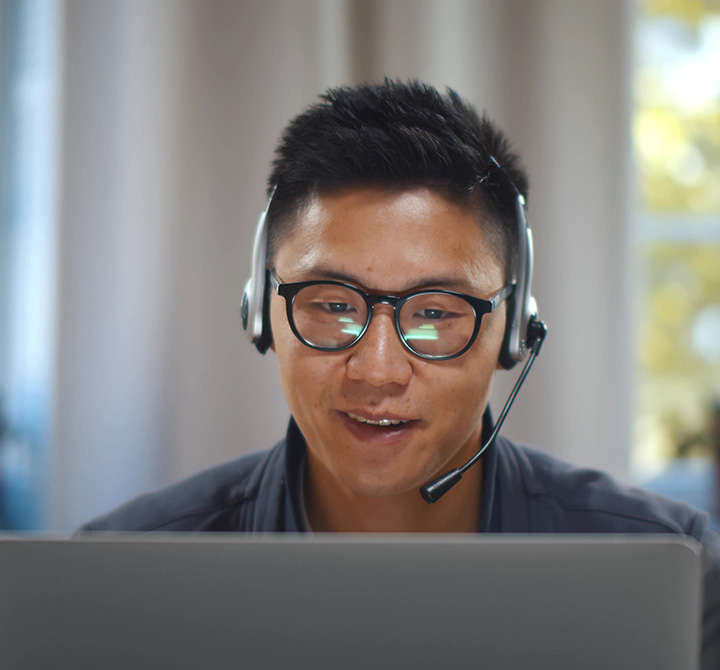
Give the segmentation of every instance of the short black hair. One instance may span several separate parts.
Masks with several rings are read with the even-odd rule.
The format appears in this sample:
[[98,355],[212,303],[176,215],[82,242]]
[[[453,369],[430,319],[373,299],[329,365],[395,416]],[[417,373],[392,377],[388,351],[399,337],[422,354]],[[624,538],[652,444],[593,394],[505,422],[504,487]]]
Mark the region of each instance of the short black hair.
[[433,87],[415,80],[405,82],[386,79],[383,83],[330,89],[320,97],[321,101],[302,112],[287,125],[276,150],[267,193],[274,193],[268,216],[268,259],[271,264],[281,238],[291,230],[298,214],[314,195],[356,186],[379,186],[401,189],[426,186],[483,217],[486,233],[509,278],[513,273],[518,244],[516,210],[518,192],[527,197],[527,176],[508,140],[495,125],[449,88],[442,94]]

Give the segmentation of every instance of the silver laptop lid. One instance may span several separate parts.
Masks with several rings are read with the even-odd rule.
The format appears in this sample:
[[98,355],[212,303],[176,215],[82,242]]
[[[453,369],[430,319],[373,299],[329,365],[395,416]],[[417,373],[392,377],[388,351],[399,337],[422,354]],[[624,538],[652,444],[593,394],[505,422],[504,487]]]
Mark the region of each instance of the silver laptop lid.
[[0,542],[0,667],[16,670],[44,668],[272,668],[355,669],[410,668],[422,670],[475,667],[506,669],[620,668],[671,670],[697,668],[700,613],[700,547],[696,542],[672,536],[268,536],[166,536],[106,537],[68,541],[26,540]]

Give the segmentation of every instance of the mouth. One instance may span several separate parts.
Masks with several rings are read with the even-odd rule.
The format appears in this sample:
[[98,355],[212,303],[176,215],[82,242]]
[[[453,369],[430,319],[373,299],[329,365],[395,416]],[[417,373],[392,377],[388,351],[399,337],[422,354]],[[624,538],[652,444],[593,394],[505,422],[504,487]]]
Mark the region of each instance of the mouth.
[[339,413],[347,430],[357,439],[366,444],[382,445],[386,447],[393,445],[399,445],[405,442],[410,435],[414,433],[420,422],[416,419],[407,419],[390,413],[386,414],[371,414],[364,412],[356,412],[341,411]]
[[399,426],[409,423],[409,420],[398,419],[394,418],[383,418],[373,419],[349,412],[344,414],[353,420],[363,424],[382,427]]

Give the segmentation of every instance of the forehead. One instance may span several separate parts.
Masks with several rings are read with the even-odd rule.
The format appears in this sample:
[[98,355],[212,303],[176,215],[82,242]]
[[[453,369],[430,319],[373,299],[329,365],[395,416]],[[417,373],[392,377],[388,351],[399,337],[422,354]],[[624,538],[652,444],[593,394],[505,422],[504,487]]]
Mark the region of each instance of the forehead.
[[502,267],[483,229],[483,225],[477,214],[425,186],[400,191],[376,187],[360,187],[313,196],[300,213],[294,226],[278,246],[274,266],[283,281],[298,281],[335,276],[350,279],[371,290],[401,290],[425,284],[445,284],[452,289],[481,291],[495,289],[501,285]]

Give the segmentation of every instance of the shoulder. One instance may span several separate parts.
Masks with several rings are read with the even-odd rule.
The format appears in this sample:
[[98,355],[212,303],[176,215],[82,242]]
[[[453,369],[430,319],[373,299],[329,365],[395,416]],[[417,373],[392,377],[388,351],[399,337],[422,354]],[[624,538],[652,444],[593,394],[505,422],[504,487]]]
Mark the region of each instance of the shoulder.
[[521,506],[515,513],[526,518],[533,531],[546,532],[662,533],[667,532],[685,534],[700,538],[708,525],[707,516],[690,506],[623,483],[601,471],[574,466],[548,453],[523,445],[517,445],[503,439],[501,451],[501,476],[506,489],[502,505]]
[[576,467],[549,454],[523,445],[516,445],[505,439],[499,439],[498,462],[499,513],[501,530],[505,532],[594,533],[672,533],[690,536],[701,543],[704,591],[702,635],[703,639],[703,667],[716,668],[720,660],[720,536],[711,528],[708,515],[687,505],[620,482],[601,471]]
[[281,447],[281,443],[272,450],[253,453],[208,469],[181,481],[156,491],[139,496],[107,514],[97,518],[81,527],[79,532],[100,531],[130,531],[138,532],[161,531],[195,531],[214,530],[219,531],[234,530],[243,507],[256,497],[261,480],[268,470],[277,468],[278,453]]

